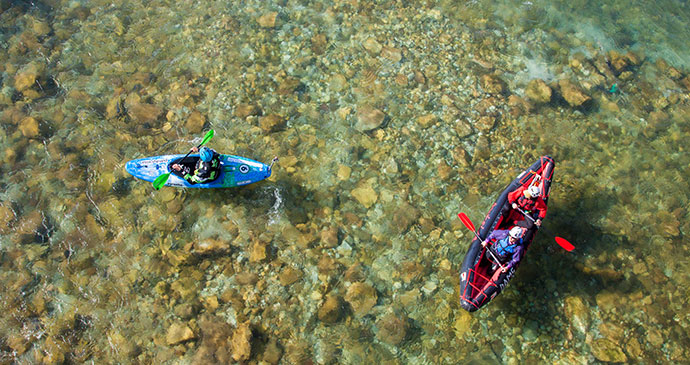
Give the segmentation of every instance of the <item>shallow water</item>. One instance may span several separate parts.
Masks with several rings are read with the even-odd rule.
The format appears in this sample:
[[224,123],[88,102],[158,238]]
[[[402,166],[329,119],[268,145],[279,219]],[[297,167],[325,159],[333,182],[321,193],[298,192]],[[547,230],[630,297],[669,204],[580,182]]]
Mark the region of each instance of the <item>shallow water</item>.
[[[684,258],[688,216],[690,157],[686,150],[690,123],[687,6],[683,1],[642,2],[448,1],[367,3],[356,1],[324,3],[306,1],[173,3],[169,2],[0,2],[0,155],[2,159],[0,183],[0,303],[0,361],[10,363],[226,363],[234,361],[277,363],[489,363],[688,362],[688,260]],[[560,249],[546,231],[539,234],[511,285],[487,307],[470,315],[458,305],[458,271],[471,237],[456,217],[462,210],[478,224],[504,186],[543,153],[557,161],[545,228],[577,246],[571,254]],[[211,128],[217,133],[209,145],[217,150],[268,162],[274,155],[281,158],[270,179],[244,188],[220,190],[153,190],[149,183],[135,180],[123,170],[127,159],[184,152]]]

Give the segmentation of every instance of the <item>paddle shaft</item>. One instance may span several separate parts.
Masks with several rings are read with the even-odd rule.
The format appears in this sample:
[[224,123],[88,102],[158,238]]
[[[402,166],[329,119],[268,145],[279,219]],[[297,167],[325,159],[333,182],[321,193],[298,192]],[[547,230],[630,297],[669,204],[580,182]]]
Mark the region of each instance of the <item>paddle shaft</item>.
[[[480,243],[484,241],[481,238],[477,233],[471,221],[467,215],[463,213],[460,213],[459,216],[461,220],[466,227],[473,232],[475,236],[480,242]],[[494,254],[489,247],[487,250],[489,252],[501,269],[504,269],[503,265],[501,265],[500,261]]]
[[[570,252],[574,249],[574,247],[570,242],[565,239],[561,237],[556,236],[551,232],[545,229],[544,229],[547,234],[554,236],[557,243],[558,244],[565,249]],[[526,217],[536,224],[536,220],[533,218],[526,212],[519,208],[517,208],[518,211]],[[541,225],[536,226],[538,229],[542,229]]]

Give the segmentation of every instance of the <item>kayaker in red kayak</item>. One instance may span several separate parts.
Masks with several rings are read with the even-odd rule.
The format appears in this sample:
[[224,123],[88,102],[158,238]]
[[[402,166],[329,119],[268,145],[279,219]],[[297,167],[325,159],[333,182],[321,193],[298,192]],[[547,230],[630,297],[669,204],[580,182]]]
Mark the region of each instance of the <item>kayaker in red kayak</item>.
[[[486,256],[490,261],[495,261],[494,257],[498,260],[501,265],[507,261],[508,261],[506,265],[502,267],[502,272],[505,272],[520,261],[523,251],[523,241],[522,237],[524,232],[523,228],[515,226],[509,230],[495,230],[482,242],[482,246],[485,247],[491,242],[493,242],[489,248],[487,249]],[[498,266],[496,262],[494,262],[493,270],[495,270]],[[491,255],[487,250],[491,250],[495,256]]]
[[508,194],[507,202],[503,209],[504,217],[507,217],[511,208],[516,210],[519,208],[534,218],[534,222],[520,214],[521,219],[515,223],[519,226],[530,230],[536,223],[537,227],[541,227],[542,219],[546,216],[547,206],[541,196],[541,189],[533,184],[532,186],[520,188]]

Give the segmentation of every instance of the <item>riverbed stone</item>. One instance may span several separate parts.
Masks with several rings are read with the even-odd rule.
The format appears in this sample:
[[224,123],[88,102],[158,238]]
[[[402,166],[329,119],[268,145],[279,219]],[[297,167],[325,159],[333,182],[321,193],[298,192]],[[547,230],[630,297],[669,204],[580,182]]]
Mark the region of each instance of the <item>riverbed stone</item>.
[[276,27],[277,23],[278,13],[276,12],[271,12],[264,14],[257,18],[257,22],[261,28],[272,28]]
[[361,132],[367,132],[375,129],[380,127],[384,122],[386,117],[385,113],[378,109],[370,106],[364,106],[357,107],[356,117],[357,115],[357,121],[354,128]]
[[590,101],[591,97],[585,94],[581,89],[581,88],[569,80],[567,79],[559,80],[558,85],[560,89],[561,94],[571,107],[579,107]]
[[376,335],[380,340],[391,345],[396,346],[402,342],[407,336],[409,328],[409,324],[406,317],[397,315],[393,313],[389,313],[378,320],[376,324],[378,331]]
[[28,138],[34,138],[38,137],[40,132],[39,129],[39,122],[35,118],[31,117],[27,117],[22,119],[19,126],[19,129],[24,136]]
[[249,321],[239,325],[238,328],[233,331],[231,342],[232,356],[233,360],[238,361],[245,361],[249,359],[251,354],[251,346],[252,332]]
[[174,345],[191,340],[197,338],[192,330],[186,325],[188,324],[176,322],[171,325],[168,329],[166,336],[166,341],[168,345]]
[[538,104],[545,104],[551,102],[552,92],[551,88],[541,79],[534,79],[529,82],[525,91],[525,96],[531,101]]
[[592,351],[592,353],[597,360],[607,362],[611,362],[620,363],[625,362],[629,359],[627,357],[618,344],[608,339],[604,338],[600,338],[593,341],[590,346]]
[[200,133],[203,129],[203,128],[206,123],[206,119],[203,114],[198,111],[194,110],[190,114],[185,123],[185,127],[189,133],[196,134]]
[[565,317],[569,319],[572,326],[581,334],[586,334],[590,324],[589,312],[587,307],[581,298],[576,296],[570,296],[565,299]]
[[287,121],[281,116],[277,114],[269,114],[259,118],[259,125],[262,130],[266,132],[277,132],[285,129],[287,125]]
[[371,37],[369,37],[364,41],[362,45],[365,49],[370,55],[375,56],[379,54],[382,51],[383,47],[375,38]]
[[343,305],[342,301],[339,296],[333,295],[327,295],[325,300],[317,312],[317,316],[320,321],[327,323],[335,323],[341,318],[343,309]]
[[359,282],[357,282],[350,285],[347,290],[345,297],[345,300],[349,303],[356,317],[361,317],[369,313],[369,312],[376,304],[378,297],[375,289],[370,284]]
[[486,93],[493,94],[503,94],[506,90],[505,82],[497,76],[489,74],[485,74],[481,76],[480,81],[483,89]]
[[369,183],[366,183],[352,190],[352,196],[361,204],[366,208],[370,208],[378,200],[378,196],[377,192],[373,189]]

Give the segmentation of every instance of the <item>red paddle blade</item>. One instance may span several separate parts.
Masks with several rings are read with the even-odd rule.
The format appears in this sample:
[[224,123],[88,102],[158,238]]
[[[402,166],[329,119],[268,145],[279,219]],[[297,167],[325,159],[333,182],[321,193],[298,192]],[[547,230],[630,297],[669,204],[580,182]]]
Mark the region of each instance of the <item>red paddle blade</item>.
[[470,230],[474,232],[475,230],[475,228],[473,224],[467,215],[463,212],[462,212],[458,214],[458,216],[464,225]]
[[567,240],[561,237],[555,237],[555,239],[557,243],[558,244],[567,251],[569,252],[573,250],[574,248],[574,246]]

